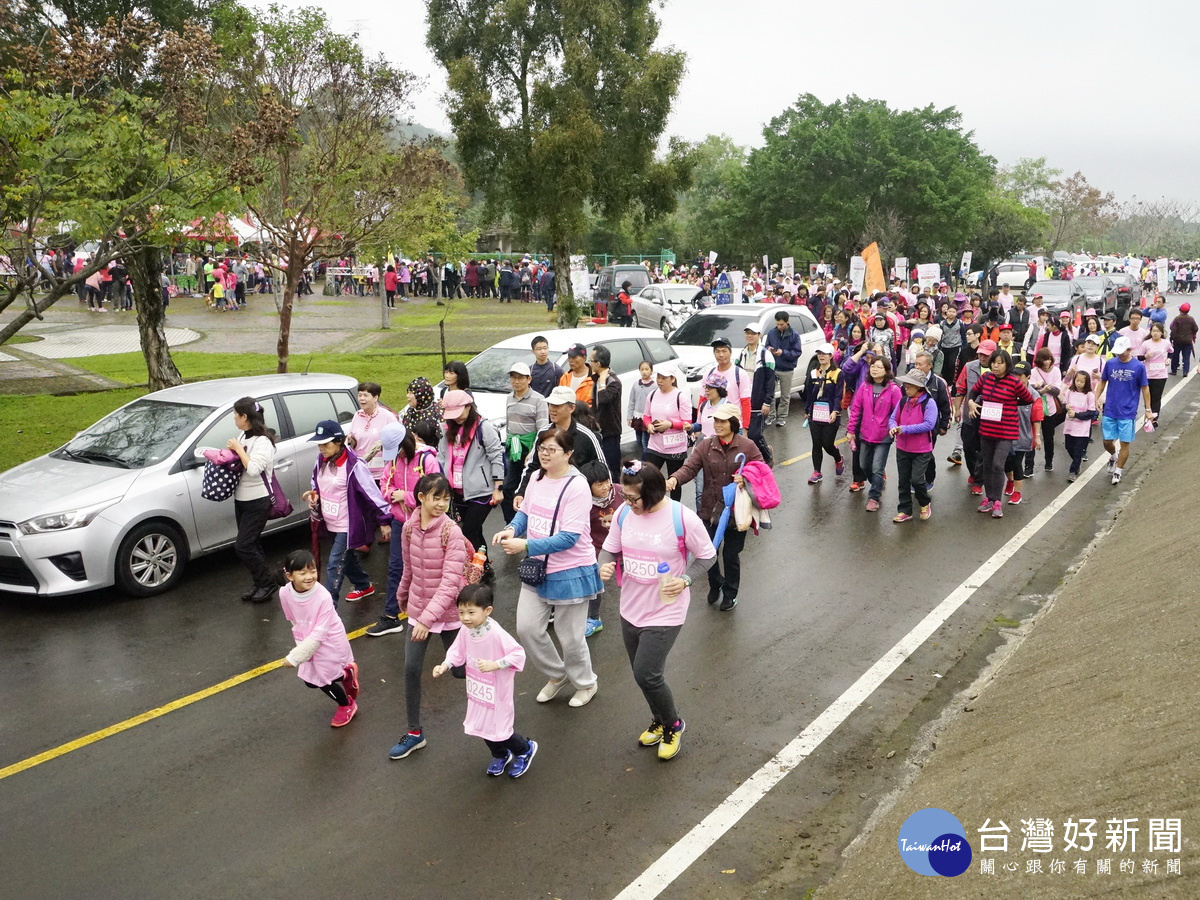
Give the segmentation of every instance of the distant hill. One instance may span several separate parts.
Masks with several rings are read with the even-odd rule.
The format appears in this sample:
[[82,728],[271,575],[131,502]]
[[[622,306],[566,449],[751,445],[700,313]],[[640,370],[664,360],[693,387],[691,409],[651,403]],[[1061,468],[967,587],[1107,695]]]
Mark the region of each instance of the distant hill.
[[394,122],[390,131],[398,144],[413,140],[420,141],[430,139],[439,140],[442,145],[441,155],[458,169],[459,164],[453,135],[426,127],[418,123],[406,122]]

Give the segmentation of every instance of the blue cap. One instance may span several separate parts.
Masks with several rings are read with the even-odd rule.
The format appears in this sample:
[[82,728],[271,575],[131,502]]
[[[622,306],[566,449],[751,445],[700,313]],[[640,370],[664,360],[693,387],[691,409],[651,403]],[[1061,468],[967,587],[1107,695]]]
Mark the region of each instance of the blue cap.
[[345,435],[341,426],[337,421],[331,420],[324,420],[319,423],[313,436],[309,438],[309,442],[326,443],[338,439],[344,439]]

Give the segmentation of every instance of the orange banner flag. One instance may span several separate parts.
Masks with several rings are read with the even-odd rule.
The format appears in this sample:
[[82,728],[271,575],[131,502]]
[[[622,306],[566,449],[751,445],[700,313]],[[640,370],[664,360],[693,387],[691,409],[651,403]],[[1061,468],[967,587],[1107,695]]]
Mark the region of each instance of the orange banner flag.
[[864,292],[867,296],[873,293],[886,291],[887,285],[882,265],[878,246],[876,242],[873,242],[862,250],[861,255],[866,263],[864,286]]

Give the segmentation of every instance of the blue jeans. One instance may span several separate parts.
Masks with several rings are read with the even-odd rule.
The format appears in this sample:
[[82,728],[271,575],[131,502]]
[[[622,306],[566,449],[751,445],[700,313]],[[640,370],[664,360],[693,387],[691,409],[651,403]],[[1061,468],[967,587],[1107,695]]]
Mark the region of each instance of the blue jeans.
[[1190,369],[1190,363],[1192,352],[1192,345],[1189,343],[1185,343],[1174,346],[1171,355],[1171,374],[1174,375],[1178,373],[1180,359],[1182,358],[1184,376],[1188,374]]
[[344,580],[347,576],[356,589],[364,590],[371,586],[371,579],[362,567],[357,550],[347,547],[348,533],[335,533],[329,556],[325,586],[332,598],[335,608],[339,605],[341,588]]
[[884,472],[892,444],[892,442],[876,443],[861,441],[859,447],[859,455],[861,467],[866,473],[870,482],[869,499],[880,501],[882,496]]
[[391,532],[384,615],[395,618],[399,611],[397,593],[403,574],[404,567],[401,538],[404,523],[398,520],[393,520],[391,527]]

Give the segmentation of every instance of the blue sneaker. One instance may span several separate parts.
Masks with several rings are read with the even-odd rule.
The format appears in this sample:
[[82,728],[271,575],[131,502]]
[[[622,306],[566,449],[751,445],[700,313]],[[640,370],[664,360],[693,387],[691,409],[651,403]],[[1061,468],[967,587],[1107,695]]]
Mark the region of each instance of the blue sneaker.
[[585,629],[585,638],[590,638],[595,634],[603,630],[603,623],[601,619],[597,618],[588,618]]
[[514,759],[512,752],[507,752],[507,756],[499,758],[493,757],[485,773],[490,776],[498,776],[503,775],[510,762]]
[[423,731],[417,734],[407,733],[403,739],[392,747],[389,753],[389,757],[394,760],[401,759],[406,757],[416,750],[426,746],[426,743]]
[[533,740],[528,740],[529,747],[526,753],[513,757],[508,773],[510,777],[517,778],[524,774],[527,770],[538,749],[538,743]]

